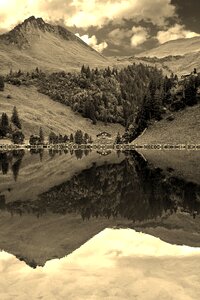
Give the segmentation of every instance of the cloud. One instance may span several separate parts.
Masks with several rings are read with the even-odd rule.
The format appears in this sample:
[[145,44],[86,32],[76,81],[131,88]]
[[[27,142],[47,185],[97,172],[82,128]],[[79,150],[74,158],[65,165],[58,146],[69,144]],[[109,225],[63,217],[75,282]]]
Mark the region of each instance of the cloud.
[[168,41],[184,38],[191,38],[200,35],[195,32],[193,32],[185,29],[184,25],[177,24],[165,31],[159,31],[156,38],[157,38],[160,44],[162,44]]
[[134,34],[131,39],[131,45],[132,47],[136,47],[142,44],[148,39],[149,35],[147,29],[143,27],[139,26],[138,27],[134,26],[132,29],[132,31]]
[[1,299],[18,299],[22,300],[33,299],[122,299],[174,299],[178,300],[189,299],[198,300],[200,291],[199,282],[199,270],[200,248],[192,248],[184,246],[171,245],[162,241],[158,238],[129,229],[105,229],[71,254],[61,259],[56,259],[48,261],[43,268],[39,267],[32,269],[12,255],[5,252],[0,252],[0,273]]
[[123,18],[130,18],[139,21],[143,20],[150,21],[154,24],[160,25],[164,25],[167,19],[175,16],[175,6],[171,4],[171,0],[154,0],[153,2],[148,0],[124,0],[120,1],[101,0],[82,0],[78,1],[73,1],[72,6],[76,8],[76,12],[66,21],[66,25],[71,26],[75,25],[78,27],[88,27],[92,25],[96,26],[101,27],[106,23],[110,21],[123,20]]
[[77,36],[90,46],[96,50],[96,51],[101,52],[108,47],[108,44],[104,41],[101,43],[99,45],[97,39],[95,35],[93,35],[90,37],[86,34],[81,36],[79,33],[74,34]]
[[114,45],[119,46],[120,46],[124,39],[126,38],[130,38],[132,34],[132,30],[127,30],[123,28],[122,29],[118,28],[117,28],[113,30],[108,34],[109,41]]
[[42,17],[46,20],[56,21],[60,19],[64,19],[65,25],[70,27],[74,26],[82,28],[87,28],[91,26],[103,27],[103,26],[111,21],[122,22],[124,18],[129,19],[133,19],[137,22],[144,20],[152,22],[154,24],[162,26],[167,22],[168,18],[174,17],[175,13],[175,6],[171,4],[171,0],[156,0],[152,1],[146,0],[73,0],[53,0],[55,1],[47,0],[0,0],[0,10],[4,18],[0,20],[0,28],[6,28],[8,29],[18,22],[22,21],[31,15]]

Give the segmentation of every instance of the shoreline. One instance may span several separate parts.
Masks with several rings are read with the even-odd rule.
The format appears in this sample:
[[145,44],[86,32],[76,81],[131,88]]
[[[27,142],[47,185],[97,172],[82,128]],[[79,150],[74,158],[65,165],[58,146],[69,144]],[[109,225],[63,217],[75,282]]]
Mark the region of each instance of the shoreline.
[[22,144],[24,145],[16,144],[0,144],[0,151],[7,151],[27,149],[28,150],[45,150],[43,149],[52,150],[60,150],[64,149],[75,150],[93,150],[97,149],[108,150],[128,150],[135,150],[139,149],[148,150],[181,150],[196,151],[200,150],[200,144],[194,144],[188,143],[184,144],[176,143],[178,144],[168,143],[161,143],[149,144],[145,143],[145,144],[140,143],[142,144],[134,143],[136,144],[52,144],[38,145]]

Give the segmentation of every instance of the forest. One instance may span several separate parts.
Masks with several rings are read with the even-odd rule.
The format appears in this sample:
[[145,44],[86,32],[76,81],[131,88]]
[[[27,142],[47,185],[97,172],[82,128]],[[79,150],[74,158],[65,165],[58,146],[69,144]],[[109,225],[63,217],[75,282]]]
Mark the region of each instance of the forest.
[[84,117],[91,119],[94,125],[98,121],[103,121],[105,124],[110,123],[120,123],[127,129],[122,141],[129,142],[138,136],[148,125],[153,120],[161,120],[167,111],[172,112],[183,109],[187,106],[191,106],[197,104],[199,98],[200,76],[195,69],[188,78],[180,79],[174,73],[169,76],[165,76],[162,71],[154,67],[141,64],[133,64],[121,69],[113,68],[97,69],[92,69],[88,66],[82,66],[80,72],[72,73],[62,71],[48,74],[37,68],[32,72],[23,72],[20,70],[16,72],[11,71],[5,78],[6,82],[16,85],[36,85],[39,92],[49,96],[52,99],[70,107],[74,111],[79,113]]

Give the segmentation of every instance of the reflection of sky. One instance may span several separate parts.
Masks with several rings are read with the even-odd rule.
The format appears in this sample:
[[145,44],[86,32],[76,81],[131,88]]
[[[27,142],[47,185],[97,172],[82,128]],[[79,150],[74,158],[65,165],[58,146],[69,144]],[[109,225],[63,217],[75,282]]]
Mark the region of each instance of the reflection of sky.
[[53,299],[78,299],[82,300],[87,299],[108,299],[110,300],[115,299],[166,300],[170,299],[179,300],[189,300],[200,299],[200,248],[192,248],[185,246],[170,245],[154,237],[142,233],[138,233],[130,229],[121,229],[119,230],[107,229],[97,235],[88,242],[68,256],[59,260],[57,259],[47,262],[43,268],[39,267],[34,270],[8,253],[0,252],[0,300]]

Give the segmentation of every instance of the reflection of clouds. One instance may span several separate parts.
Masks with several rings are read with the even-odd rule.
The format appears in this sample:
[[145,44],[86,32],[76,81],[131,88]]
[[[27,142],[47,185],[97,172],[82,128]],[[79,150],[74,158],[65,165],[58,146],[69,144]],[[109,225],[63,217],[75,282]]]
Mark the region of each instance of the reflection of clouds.
[[60,260],[57,259],[47,262],[44,268],[40,267],[34,270],[18,260],[13,256],[4,252],[0,252],[0,268],[1,272],[0,281],[0,299],[6,300],[11,299],[17,299],[21,300],[28,299],[65,299],[137,299],[144,300],[159,299],[190,300],[199,299],[200,295],[200,288],[199,284],[200,274],[200,248],[193,248],[182,246],[171,245],[161,241],[157,238],[128,229],[112,230],[114,229],[106,229],[68,256]]

